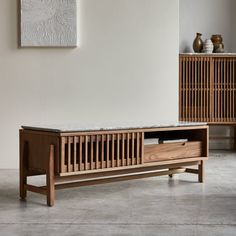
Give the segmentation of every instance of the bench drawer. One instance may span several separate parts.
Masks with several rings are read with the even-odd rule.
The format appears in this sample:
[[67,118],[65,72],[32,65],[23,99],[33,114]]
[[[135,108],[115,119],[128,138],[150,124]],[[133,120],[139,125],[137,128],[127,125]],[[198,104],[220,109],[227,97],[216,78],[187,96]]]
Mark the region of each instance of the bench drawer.
[[169,160],[186,158],[193,157],[200,157],[202,154],[202,142],[200,141],[190,141],[186,142],[182,142],[172,143],[161,144],[145,145],[144,150],[144,161],[145,163],[158,161]]

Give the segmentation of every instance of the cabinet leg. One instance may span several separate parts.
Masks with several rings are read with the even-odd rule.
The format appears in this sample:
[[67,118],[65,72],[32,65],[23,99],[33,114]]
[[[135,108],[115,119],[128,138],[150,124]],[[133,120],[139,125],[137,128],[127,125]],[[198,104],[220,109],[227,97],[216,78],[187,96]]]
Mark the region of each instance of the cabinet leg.
[[28,143],[20,139],[20,166],[19,170],[20,180],[20,198],[24,201],[27,196],[27,192],[25,186],[27,183],[27,166],[26,168],[27,161]]
[[204,161],[200,161],[200,164],[198,166],[198,181],[202,183],[204,182],[205,177],[204,174],[205,176],[204,169],[204,163],[205,165]]
[[232,127],[234,128],[234,138],[233,149],[236,150],[236,126]]
[[47,187],[47,205],[49,206],[53,206],[55,201],[55,189],[54,172],[54,145],[50,145],[50,152],[48,165],[46,173]]
[[[172,178],[173,178],[174,175],[173,174],[169,174],[169,177]],[[169,168],[169,171],[173,170],[173,168]]]

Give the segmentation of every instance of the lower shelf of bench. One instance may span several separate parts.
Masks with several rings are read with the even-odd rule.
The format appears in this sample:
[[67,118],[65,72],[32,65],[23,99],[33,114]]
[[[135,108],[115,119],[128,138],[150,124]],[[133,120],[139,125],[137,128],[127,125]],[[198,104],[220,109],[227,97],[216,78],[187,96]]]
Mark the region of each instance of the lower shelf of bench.
[[[148,177],[152,177],[166,175],[171,175],[186,172],[187,169],[179,167],[171,170],[161,171],[156,171],[158,170],[139,173],[122,175],[114,175],[92,178],[88,178],[88,175],[86,179],[80,178],[69,178],[69,176],[66,178],[55,178],[55,188],[56,190],[74,187],[78,187],[91,185],[102,184],[121,181],[131,180],[143,178]],[[47,193],[47,186],[38,186],[30,185],[26,184],[25,186],[26,190],[46,195]],[[76,181],[77,182],[72,182],[72,181]]]
[[[48,206],[53,206],[55,199],[54,190],[60,189],[85,186],[99,184],[103,184],[113,182],[130,180],[164,175],[168,175],[171,177],[175,174],[184,173],[184,172],[198,175],[198,181],[203,183],[204,177],[204,161],[208,158],[204,157],[199,157],[197,158],[193,158],[178,160],[174,163],[169,161],[158,163],[147,163],[143,165],[138,166],[130,166],[126,169],[117,169],[113,170],[109,169],[98,172],[97,170],[93,171],[78,173],[74,173],[69,176],[69,173],[62,175],[51,176],[51,181],[45,186],[36,186],[27,184],[27,180],[24,186],[24,192],[29,191],[41,194],[46,195],[48,200]],[[197,169],[187,168],[187,166],[193,166],[196,165],[199,167]],[[26,198],[26,193],[25,195],[22,199]],[[46,176],[47,180],[48,178],[47,174]]]

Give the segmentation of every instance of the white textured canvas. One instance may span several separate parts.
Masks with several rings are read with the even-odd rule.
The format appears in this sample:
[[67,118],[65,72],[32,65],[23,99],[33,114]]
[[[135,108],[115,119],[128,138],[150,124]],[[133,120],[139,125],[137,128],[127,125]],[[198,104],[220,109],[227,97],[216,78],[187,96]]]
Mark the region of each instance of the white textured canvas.
[[76,47],[77,43],[77,20],[76,11],[77,13],[76,4],[76,0],[21,0],[21,46],[24,47]]

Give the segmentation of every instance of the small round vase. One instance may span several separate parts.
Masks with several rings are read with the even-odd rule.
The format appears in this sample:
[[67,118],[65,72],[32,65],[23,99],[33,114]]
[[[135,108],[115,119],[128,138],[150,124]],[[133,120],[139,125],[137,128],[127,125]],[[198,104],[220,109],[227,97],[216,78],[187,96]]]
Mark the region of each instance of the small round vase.
[[224,52],[224,45],[222,41],[223,41],[222,36],[219,34],[214,34],[216,35],[212,35],[211,39],[214,46],[214,48],[213,52],[217,53],[221,53]]
[[201,38],[202,34],[200,33],[196,33],[196,37],[193,42],[193,49],[195,53],[200,53],[202,51],[203,47],[203,42]]
[[211,40],[212,39],[206,39],[203,45],[203,51],[201,52],[206,53],[212,53],[214,48],[214,46]]

